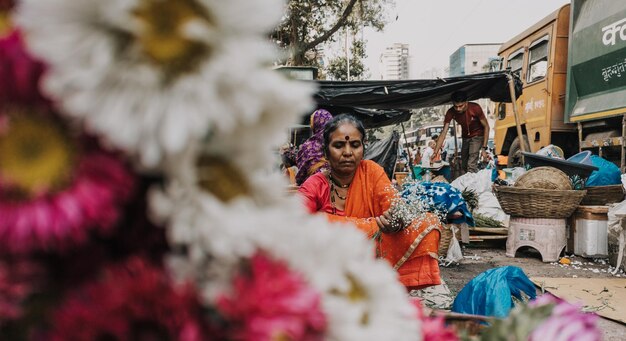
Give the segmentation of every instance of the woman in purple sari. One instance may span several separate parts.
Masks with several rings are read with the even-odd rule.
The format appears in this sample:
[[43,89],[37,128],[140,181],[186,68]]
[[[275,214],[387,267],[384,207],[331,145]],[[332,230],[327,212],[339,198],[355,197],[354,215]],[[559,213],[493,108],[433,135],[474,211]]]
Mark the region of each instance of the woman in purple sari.
[[332,118],[331,113],[324,109],[318,109],[311,115],[310,124],[312,136],[303,143],[300,147],[296,158],[298,171],[296,177],[296,181],[297,185],[301,185],[307,178],[323,169],[328,169],[328,164],[323,154],[323,133],[324,127]]

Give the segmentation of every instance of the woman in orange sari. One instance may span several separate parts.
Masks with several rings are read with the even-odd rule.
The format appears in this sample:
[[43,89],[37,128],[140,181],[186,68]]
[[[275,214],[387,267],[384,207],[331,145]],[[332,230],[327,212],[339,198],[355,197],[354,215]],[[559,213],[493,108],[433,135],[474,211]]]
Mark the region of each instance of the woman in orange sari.
[[398,196],[382,167],[370,160],[363,160],[365,131],[361,122],[348,115],[339,115],[327,124],[324,131],[324,153],[330,165],[330,171],[318,173],[308,178],[299,189],[310,212],[322,212],[332,221],[351,222],[369,237],[375,239],[377,256],[386,259],[397,271],[401,282],[409,291],[441,283],[437,257],[441,226],[437,217],[429,213],[412,221],[404,222],[399,214],[394,214],[391,208],[393,202]]

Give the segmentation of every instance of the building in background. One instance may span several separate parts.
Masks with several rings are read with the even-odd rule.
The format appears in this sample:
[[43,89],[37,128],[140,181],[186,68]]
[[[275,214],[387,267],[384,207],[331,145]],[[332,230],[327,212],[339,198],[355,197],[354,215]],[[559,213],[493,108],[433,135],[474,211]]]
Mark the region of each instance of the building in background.
[[493,60],[498,59],[498,51],[501,45],[500,43],[486,43],[484,44],[465,44],[455,51],[449,58],[449,65],[450,69],[449,73],[449,77],[468,75],[479,73],[487,72],[496,70],[490,70],[493,64]]
[[395,43],[394,44],[386,48],[380,57],[381,79],[386,80],[400,80],[409,78],[409,44]]
[[448,77],[448,73],[449,69],[442,69],[434,67],[430,69],[423,72],[419,74],[418,79],[431,79],[444,78]]

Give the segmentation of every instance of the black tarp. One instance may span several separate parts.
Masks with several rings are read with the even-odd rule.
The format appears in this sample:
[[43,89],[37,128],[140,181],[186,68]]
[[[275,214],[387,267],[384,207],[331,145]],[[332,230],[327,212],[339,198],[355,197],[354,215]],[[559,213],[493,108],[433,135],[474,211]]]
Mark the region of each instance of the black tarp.
[[[351,113],[364,122],[367,128],[396,124],[408,120],[411,114],[408,110],[441,105],[450,104],[450,97],[453,92],[460,90],[466,91],[470,100],[486,98],[499,102],[511,102],[508,81],[509,71],[499,71],[472,75],[444,78],[420,80],[345,81],[317,81],[318,89],[314,97],[317,107],[329,110],[332,114]],[[516,98],[522,93],[521,81],[515,77]]]
[[353,115],[359,119],[367,129],[381,127],[398,124],[409,120],[413,112],[406,110],[378,109],[370,109],[355,107],[343,106],[334,106],[326,105],[324,106],[318,106],[318,108],[322,108],[328,110],[334,116],[344,113]]
[[400,137],[398,132],[394,131],[387,139],[373,142],[368,145],[365,151],[364,159],[372,160],[384,168],[387,175],[390,179],[392,178],[398,154],[398,145]]

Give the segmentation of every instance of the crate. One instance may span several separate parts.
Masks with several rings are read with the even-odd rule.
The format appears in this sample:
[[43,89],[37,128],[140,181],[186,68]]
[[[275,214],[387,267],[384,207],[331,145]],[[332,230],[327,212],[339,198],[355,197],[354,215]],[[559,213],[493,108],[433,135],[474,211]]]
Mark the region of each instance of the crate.
[[608,257],[608,233],[607,229],[608,223],[608,206],[579,206],[569,220],[569,224],[567,251],[583,257]]

